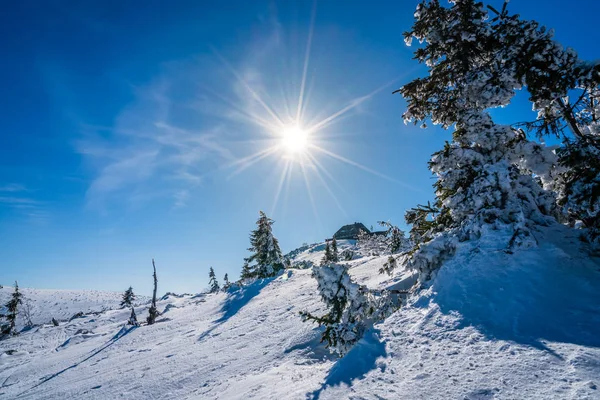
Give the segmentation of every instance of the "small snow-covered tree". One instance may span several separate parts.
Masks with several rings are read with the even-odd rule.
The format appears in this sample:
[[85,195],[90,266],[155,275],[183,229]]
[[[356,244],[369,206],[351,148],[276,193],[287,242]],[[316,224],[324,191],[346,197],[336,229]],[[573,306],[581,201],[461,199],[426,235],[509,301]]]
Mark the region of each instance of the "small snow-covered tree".
[[389,248],[389,252],[392,254],[395,254],[406,251],[409,247],[409,242],[406,238],[404,232],[396,226],[387,221],[378,221],[379,225],[386,228],[385,235]]
[[318,290],[329,312],[322,316],[317,316],[305,311],[299,312],[304,321],[312,321],[325,327],[322,337],[321,342],[327,342],[327,346],[331,352],[335,352],[341,356],[348,352],[353,345],[362,337],[366,329],[375,321],[385,318],[392,310],[391,301],[385,293],[377,296],[366,287],[353,282],[345,265],[333,263],[313,268],[312,276],[317,280]]
[[228,276],[227,272],[224,276],[223,280],[224,284],[223,285],[223,289],[226,290],[231,286]]
[[374,234],[361,230],[358,235],[356,246],[356,252],[363,256],[378,256],[387,252],[389,248],[386,238],[382,235]]
[[5,317],[8,322],[8,324],[4,329],[2,333],[7,334],[14,334],[14,331],[17,317],[19,310],[19,306],[23,303],[22,299],[22,295],[19,290],[18,283],[15,281],[14,291],[12,295],[10,300],[5,304],[7,311]]
[[334,262],[338,262],[339,260],[339,256],[336,238],[334,237],[333,236],[331,247],[331,260]]
[[323,256],[321,260],[321,264],[319,265],[324,265],[333,262],[333,255],[331,250],[331,246],[330,246],[328,241],[327,240],[325,247],[324,255]]
[[253,253],[250,257],[246,258],[244,266],[242,270],[242,279],[255,278],[265,278],[275,276],[278,272],[284,268],[283,261],[283,257],[277,239],[273,236],[272,229],[273,220],[267,217],[265,213],[261,211],[257,223],[257,229],[253,231],[250,236],[251,247],[247,249]]
[[382,268],[380,268],[379,273],[382,274],[386,273],[387,274],[391,276],[395,268],[397,268],[397,258],[392,255],[391,254],[388,258],[387,262],[383,264]]
[[149,309],[149,314],[147,318],[147,324],[150,325],[154,324],[159,314],[159,313],[156,306],[157,288],[157,277],[155,264],[154,259],[152,259],[153,271],[154,269],[153,278],[154,286],[153,291],[153,295],[151,305]]
[[216,278],[216,275],[214,271],[213,267],[210,267],[209,274],[209,280],[210,290],[209,288],[210,293],[216,293],[220,290],[220,286]]
[[133,288],[130,286],[124,293],[122,296],[122,300],[119,307],[123,308],[127,307],[131,307],[136,298],[136,296],[133,291]]
[[139,324],[137,320],[137,316],[134,308],[132,304],[131,306],[131,311],[130,316],[128,321],[128,325],[137,326],[139,326]]

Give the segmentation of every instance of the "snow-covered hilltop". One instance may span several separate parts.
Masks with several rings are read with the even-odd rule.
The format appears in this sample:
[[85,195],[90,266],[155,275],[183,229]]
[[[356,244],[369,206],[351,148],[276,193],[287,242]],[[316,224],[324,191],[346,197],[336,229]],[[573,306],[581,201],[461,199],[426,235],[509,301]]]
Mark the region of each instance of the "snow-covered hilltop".
[[[168,296],[157,303],[161,315],[153,326],[127,327],[128,310],[114,309],[77,318],[56,327],[47,323],[0,342],[0,398],[157,399],[183,398],[284,399],[404,398],[411,399],[491,399],[538,398],[592,399],[600,397],[600,291],[600,263],[570,229],[559,225],[535,232],[540,248],[520,249],[512,255],[505,252],[510,232],[486,231],[480,241],[460,244],[453,259],[446,263],[429,285],[383,322],[375,324],[343,359],[331,354],[320,341],[322,330],[300,318],[299,311],[324,312],[310,269],[287,268],[275,278],[259,280],[250,285],[215,294]],[[378,272],[388,256],[362,256],[346,263],[354,280],[373,289],[394,288],[415,273],[397,270],[393,278]],[[84,305],[100,300],[107,309],[115,305],[119,298],[94,292],[76,292]],[[318,261],[323,255],[324,244],[316,244],[297,252],[292,261]],[[24,291],[33,302],[45,302],[50,291]],[[148,305],[135,307],[141,321],[146,316]],[[353,242],[344,242],[339,248],[350,248]]]

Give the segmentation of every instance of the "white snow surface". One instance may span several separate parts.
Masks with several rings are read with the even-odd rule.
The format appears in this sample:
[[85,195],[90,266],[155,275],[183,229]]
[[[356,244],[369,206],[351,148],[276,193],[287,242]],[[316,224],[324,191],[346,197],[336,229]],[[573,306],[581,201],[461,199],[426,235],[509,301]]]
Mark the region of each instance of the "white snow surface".
[[[58,290],[19,288],[23,296],[24,305],[30,304],[31,318],[33,323],[37,325],[41,324],[48,323],[54,318],[58,321],[67,321],[77,313],[82,312],[88,314],[118,308],[122,298],[122,293],[91,290]],[[10,298],[14,290],[13,286],[4,286],[0,291],[0,305],[4,305]],[[140,304],[149,301],[150,297],[138,296],[134,304]],[[21,315],[17,318],[17,327],[22,328],[25,322]]]
[[[298,311],[324,313],[310,269],[289,269],[273,279],[262,280],[228,293],[170,296],[157,304],[162,314],[154,325],[135,328],[125,325],[130,311],[115,309],[61,323],[57,328],[47,323],[0,342],[0,399],[318,399],[600,399],[600,263],[578,239],[576,231],[556,226],[535,232],[539,246],[508,254],[504,251],[511,235],[500,231],[484,232],[480,240],[460,244],[454,257],[445,263],[428,286],[408,299],[407,304],[383,322],[376,324],[344,358],[336,358],[320,342],[320,330],[313,324],[301,322]],[[114,294],[79,291],[81,308],[67,296],[49,303],[61,291],[23,290],[34,302],[42,302],[44,314],[62,312],[65,317],[91,307],[114,308]],[[375,288],[398,287],[411,280],[412,272],[397,270],[392,278],[377,272],[388,256],[362,258],[349,262],[349,271],[357,282]],[[323,253],[310,246],[295,258],[319,261]],[[147,304],[135,308],[141,322],[147,316]],[[11,289],[1,291],[4,300]]]

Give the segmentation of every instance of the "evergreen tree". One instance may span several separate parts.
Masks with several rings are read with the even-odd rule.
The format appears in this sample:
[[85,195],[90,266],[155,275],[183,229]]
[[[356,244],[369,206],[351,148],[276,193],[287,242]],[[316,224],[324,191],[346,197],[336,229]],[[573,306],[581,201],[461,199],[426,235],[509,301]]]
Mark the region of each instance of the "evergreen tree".
[[408,246],[408,242],[405,237],[404,232],[397,227],[389,222],[383,221],[379,221],[378,224],[386,228],[387,228],[385,235],[388,242],[389,250],[391,254],[396,254],[406,250]]
[[259,219],[257,221],[257,229],[253,231],[250,236],[251,247],[248,250],[253,253],[250,257],[246,258],[244,266],[242,270],[242,279],[255,278],[265,278],[275,276],[278,272],[284,268],[282,254],[277,240],[272,233],[272,225],[274,221],[267,217],[264,212],[260,211]]
[[149,309],[149,314],[147,318],[147,324],[150,325],[154,324],[159,313],[156,306],[157,286],[157,280],[156,269],[154,259],[152,259],[153,271],[154,269],[153,278],[154,284],[153,295],[151,305]]
[[332,262],[332,255],[331,248],[329,244],[329,242],[326,242],[325,250],[323,258],[322,258],[320,266],[321,265],[325,265],[331,262]]
[[19,305],[22,305],[22,294],[19,292],[18,283],[15,281],[14,291],[9,301],[5,305],[7,312],[5,316],[9,324],[4,329],[2,333],[7,334],[15,333],[14,332]]
[[128,325],[137,326],[139,326],[139,324],[137,320],[137,318],[134,307],[132,305],[131,308],[131,313],[128,321]]
[[313,321],[325,327],[322,337],[321,342],[326,342],[329,350],[342,356],[347,353],[350,349],[363,335],[370,323],[384,318],[391,313],[393,306],[390,298],[384,293],[377,296],[366,287],[353,282],[347,271],[347,266],[333,263],[313,268],[312,276],[317,280],[318,289],[322,299],[329,311],[323,316],[317,316],[305,311],[299,312],[304,321]]
[[229,280],[227,272],[224,276],[223,281],[224,281],[223,288],[225,290],[227,290],[231,285],[230,281]]
[[130,286],[124,293],[122,297],[122,300],[119,307],[123,308],[127,307],[131,307],[136,298],[136,296],[133,291],[133,288]]
[[387,274],[391,276],[394,270],[397,266],[397,260],[394,256],[390,255],[388,258],[387,262],[383,264],[382,268],[380,268],[379,273],[382,274],[386,273]]
[[406,214],[407,222],[412,223],[411,238],[419,238],[407,261],[407,266],[422,271],[422,278],[427,279],[443,260],[453,254],[456,241],[479,237],[483,225],[504,226],[513,230],[513,236],[508,245],[508,251],[515,247],[536,245],[531,233],[531,227],[552,223],[555,212],[555,197],[543,186],[550,180],[557,161],[550,149],[527,140],[522,130],[494,123],[487,109],[508,105],[517,90],[527,82],[520,74],[524,54],[535,59],[538,37],[532,34],[523,38],[527,26],[508,16],[505,7],[498,17],[490,19],[482,3],[471,0],[456,0],[450,8],[441,7],[438,1],[432,0],[418,5],[412,30],[404,34],[408,45],[415,38],[426,44],[415,51],[415,58],[429,67],[429,75],[405,85],[400,91],[407,100],[408,108],[403,117],[405,121],[422,122],[429,119],[445,128],[454,127],[453,140],[434,155],[428,166],[438,179],[434,186],[436,190],[436,201],[433,206],[426,207],[420,206]]
[[216,275],[214,271],[213,267],[210,267],[209,273],[209,277],[210,293],[215,293],[219,291],[220,287],[216,279]]
[[339,255],[337,246],[337,242],[335,238],[335,236],[332,240],[331,251],[331,261],[336,262],[340,261],[339,260]]

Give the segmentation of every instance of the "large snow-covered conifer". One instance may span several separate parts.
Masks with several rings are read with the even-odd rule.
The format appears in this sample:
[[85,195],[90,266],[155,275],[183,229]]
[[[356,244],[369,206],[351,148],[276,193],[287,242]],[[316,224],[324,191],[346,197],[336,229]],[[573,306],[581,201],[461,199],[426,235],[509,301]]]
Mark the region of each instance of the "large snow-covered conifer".
[[259,219],[257,221],[257,229],[253,231],[250,236],[251,247],[247,249],[253,253],[250,257],[246,258],[241,277],[244,279],[253,278],[263,278],[275,276],[278,272],[284,268],[283,261],[283,257],[277,239],[273,236],[272,229],[273,220],[266,216],[264,212],[260,211]]
[[551,149],[528,140],[522,130],[495,123],[489,113],[489,109],[508,105],[517,90],[522,88],[525,83],[516,70],[520,67],[518,55],[526,50],[527,40],[515,19],[508,17],[504,9],[497,18],[491,19],[482,3],[471,0],[455,0],[448,9],[435,0],[422,2],[417,8],[414,26],[405,36],[408,45],[414,38],[426,44],[415,51],[415,58],[429,67],[429,76],[415,80],[399,89],[409,104],[404,116],[406,122],[424,123],[427,119],[446,128],[454,127],[453,140],[433,155],[428,167],[438,177],[435,186],[436,201],[433,206],[420,206],[406,213],[407,221],[413,225],[411,237],[419,240],[407,261],[407,265],[420,271],[425,279],[448,257],[452,256],[456,241],[478,238],[483,225],[512,229],[513,235],[506,248],[509,252],[517,246],[534,246],[536,242],[531,233],[533,226],[551,224],[556,214],[555,195],[544,186],[551,178],[558,161]]

